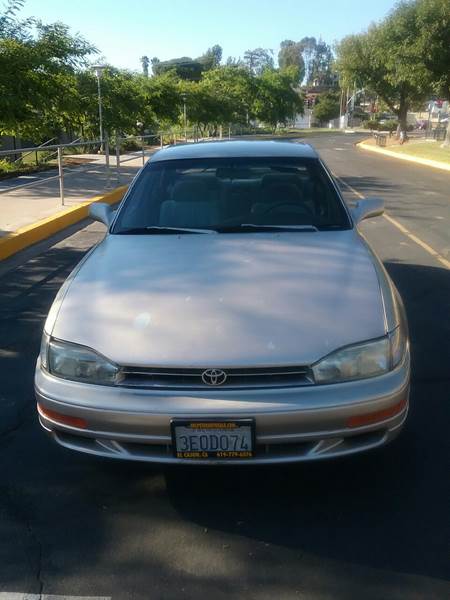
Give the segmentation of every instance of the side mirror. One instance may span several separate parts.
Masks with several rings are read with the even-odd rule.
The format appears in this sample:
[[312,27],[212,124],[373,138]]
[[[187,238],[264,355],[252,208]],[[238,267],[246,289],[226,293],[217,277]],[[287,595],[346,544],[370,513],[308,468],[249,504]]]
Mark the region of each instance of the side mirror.
[[365,198],[358,201],[351,211],[355,224],[357,224],[366,219],[382,215],[384,211],[384,201],[380,198]]
[[114,217],[115,212],[109,204],[99,202],[95,202],[89,206],[89,216],[93,219],[102,223],[109,227]]

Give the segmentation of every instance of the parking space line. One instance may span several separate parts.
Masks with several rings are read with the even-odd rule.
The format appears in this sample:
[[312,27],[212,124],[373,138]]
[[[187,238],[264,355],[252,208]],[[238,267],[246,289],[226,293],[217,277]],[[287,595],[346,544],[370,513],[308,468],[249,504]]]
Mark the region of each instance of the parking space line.
[[[405,235],[441,263],[445,267],[450,270],[450,261],[443,256],[428,244],[412,233],[398,221],[386,213],[384,213],[383,217]],[[340,177],[333,173],[333,175],[340,183],[346,187],[355,195],[362,200],[365,196],[359,192],[354,188],[340,178]]]
[[43,594],[26,593],[14,592],[0,592],[0,600],[111,600],[111,596],[106,597],[104,596],[83,596]]

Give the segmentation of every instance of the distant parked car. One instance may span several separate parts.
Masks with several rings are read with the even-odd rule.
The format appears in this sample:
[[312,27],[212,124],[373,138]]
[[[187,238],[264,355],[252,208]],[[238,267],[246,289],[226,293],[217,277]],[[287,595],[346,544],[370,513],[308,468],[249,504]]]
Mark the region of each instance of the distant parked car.
[[395,114],[389,113],[380,113],[377,118],[378,122],[382,125],[388,122],[389,121],[397,120],[397,116]]
[[180,145],[157,152],[139,173],[116,213],[107,204],[93,204],[90,215],[108,226],[106,237],[81,261],[61,288],[46,320],[36,372],[35,386],[40,423],[60,445],[74,450],[114,458],[167,463],[235,463],[247,465],[323,459],[353,454],[382,446],[397,437],[407,416],[410,370],[407,323],[401,299],[381,263],[357,229],[361,221],[384,212],[381,199],[361,199],[352,210],[347,207],[334,180],[314,150],[308,145],[283,142],[226,142]]

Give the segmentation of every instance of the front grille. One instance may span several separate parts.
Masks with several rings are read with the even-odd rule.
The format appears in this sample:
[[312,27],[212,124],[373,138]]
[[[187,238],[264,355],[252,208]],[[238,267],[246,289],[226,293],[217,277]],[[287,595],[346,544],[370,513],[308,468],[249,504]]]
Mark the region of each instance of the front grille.
[[208,385],[202,380],[202,375],[206,369],[190,368],[153,368],[123,367],[122,372],[122,379],[120,385],[128,387],[141,387],[173,389],[230,389],[284,387],[293,387],[313,384],[308,367],[300,366],[285,367],[237,368],[223,369],[228,377],[222,385]]

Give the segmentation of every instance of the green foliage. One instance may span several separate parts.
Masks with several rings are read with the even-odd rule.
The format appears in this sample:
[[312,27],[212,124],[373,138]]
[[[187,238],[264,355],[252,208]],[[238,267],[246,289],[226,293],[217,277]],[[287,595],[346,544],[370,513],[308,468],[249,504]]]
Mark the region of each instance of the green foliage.
[[152,61],[152,67],[154,75],[160,75],[173,70],[180,79],[195,81],[199,81],[203,70],[205,66],[198,60],[194,60],[189,57],[181,57],[165,61],[160,61],[154,58]]
[[0,173],[9,173],[14,171],[16,167],[15,166],[12,162],[4,159],[0,159]]
[[448,0],[419,0],[416,6],[416,21],[418,33],[417,44],[418,52],[422,54],[426,69],[430,72],[433,82],[433,87],[436,93],[441,93],[448,98],[450,97],[450,4]]
[[297,71],[297,82],[299,83],[302,81],[305,74],[305,63],[302,54],[303,50],[303,46],[301,42],[295,42],[291,40],[284,40],[280,45],[280,50],[278,56],[278,61],[280,69],[283,70],[289,67],[294,67]]
[[315,37],[305,37],[299,42],[302,47],[302,56],[304,61],[305,67],[305,78],[307,84],[311,81],[312,64],[317,43]]
[[317,81],[319,85],[331,85],[335,82],[334,73],[334,58],[330,46],[320,39],[317,43],[314,39],[314,44],[310,48],[310,60],[307,83],[310,85],[315,81]]
[[374,119],[368,119],[364,124],[364,128],[371,130],[378,130],[380,129],[380,125],[378,121]]
[[406,120],[407,112],[411,105],[426,98],[433,89],[445,87],[449,90],[450,82],[449,68],[450,60],[450,5],[448,0],[415,0],[401,3],[380,24],[371,26],[367,32],[357,35],[348,36],[338,45],[338,69],[345,84],[370,87],[381,97],[391,110],[398,115],[402,129],[406,129]]
[[0,134],[21,135],[28,138],[37,140],[50,132],[58,132],[67,127],[70,120],[69,113],[74,110],[76,103],[76,71],[85,63],[86,57],[95,52],[95,48],[81,37],[70,35],[68,27],[60,23],[45,25],[38,21],[31,19],[19,21],[15,15],[22,2],[9,1],[4,13],[0,15]]
[[244,54],[243,62],[247,67],[250,72],[255,75],[261,75],[265,70],[274,68],[273,53],[271,49],[258,48],[251,50],[247,50]]
[[221,45],[216,44],[207,50],[202,56],[197,59],[203,66],[203,70],[208,70],[216,68],[220,65],[222,58],[222,53],[223,53]]
[[140,62],[141,60],[143,75],[147,77],[148,77],[149,73],[149,68],[150,62],[148,56],[145,55],[141,57]]
[[256,117],[276,129],[278,124],[286,124],[288,120],[294,118],[296,114],[303,113],[304,102],[302,97],[293,89],[296,82],[297,75],[295,67],[289,67],[282,71],[278,71],[266,69],[262,73],[255,81],[256,87],[256,96],[254,102],[254,112]]
[[397,130],[399,124],[397,120],[389,120],[380,125],[379,129],[381,130],[393,132]]
[[339,97],[337,94],[329,93],[325,93],[318,96],[316,103],[313,110],[313,114],[316,119],[321,123],[325,123],[329,121],[338,117],[340,113],[340,106]]

